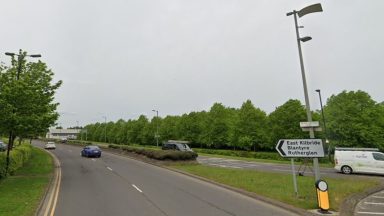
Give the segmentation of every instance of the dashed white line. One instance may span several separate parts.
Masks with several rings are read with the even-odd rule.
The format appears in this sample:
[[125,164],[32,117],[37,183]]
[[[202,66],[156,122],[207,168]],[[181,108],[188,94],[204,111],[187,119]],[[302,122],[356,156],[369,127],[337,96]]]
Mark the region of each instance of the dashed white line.
[[143,192],[135,185],[133,183],[132,185],[135,189],[141,193]]
[[96,160],[92,158],[91,160],[94,161]]
[[106,168],[109,169],[111,171],[113,171],[112,168],[108,167]]
[[364,204],[377,205],[384,205],[384,203],[368,202],[364,202]]
[[377,198],[384,198],[383,196],[372,196],[370,197]]
[[384,215],[384,213],[380,212],[357,212],[357,214],[361,214],[376,215]]

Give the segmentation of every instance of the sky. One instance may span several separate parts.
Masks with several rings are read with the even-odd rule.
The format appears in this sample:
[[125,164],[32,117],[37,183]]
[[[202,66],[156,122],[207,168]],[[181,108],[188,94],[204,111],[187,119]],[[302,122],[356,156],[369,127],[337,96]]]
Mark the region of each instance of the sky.
[[118,0],[105,1],[85,0],[13,0],[2,1],[0,9],[1,30],[0,61],[10,65],[9,56],[5,56],[3,52],[17,52],[20,48],[31,54],[41,53],[42,59],[55,74],[55,81],[62,80],[63,84],[55,96],[60,116],[57,124],[64,127],[79,126],[97,122],[137,119],[142,114],[151,119],[157,114],[151,110],[158,110],[159,116],[178,115],[195,111],[208,111],[216,101],[226,106],[238,108],[248,99],[268,114],[290,99],[299,99],[305,105],[303,86],[293,16],[286,16],[287,12],[300,9],[315,3],[322,3],[323,12],[310,14],[298,19],[301,36],[312,36],[312,40],[302,44],[302,48],[311,110],[320,110],[319,96],[315,89],[321,89],[323,104],[332,95],[336,95],[344,90],[351,91],[364,90],[377,102],[384,101],[384,41],[383,14],[384,0],[340,0],[336,1],[272,0]]

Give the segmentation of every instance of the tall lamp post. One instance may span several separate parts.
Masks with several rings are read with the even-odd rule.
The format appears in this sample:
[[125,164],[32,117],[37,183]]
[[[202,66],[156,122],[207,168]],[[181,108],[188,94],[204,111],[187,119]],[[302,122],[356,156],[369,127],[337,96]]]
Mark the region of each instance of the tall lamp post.
[[158,146],[158,137],[159,139],[158,130],[158,110],[154,110],[154,109],[151,111],[156,112],[156,135],[155,133],[157,148]]
[[[8,52],[5,53],[5,55],[10,56],[12,57],[12,61],[13,61],[15,56],[19,57],[18,58],[18,62],[17,71],[16,80],[19,80],[20,79],[20,75],[22,71],[22,64],[24,60],[25,56],[26,57],[38,58],[41,57],[41,54],[38,54],[26,55],[22,53],[22,50],[19,50],[19,54]],[[8,172],[9,166],[9,155],[10,151],[13,146],[13,141],[14,143],[13,136],[14,136],[13,131],[13,125],[9,133],[9,137],[7,149],[6,162],[6,173]],[[14,108],[13,110],[13,114],[17,113],[16,112]]]
[[314,90],[317,92],[318,92],[320,103],[322,116],[324,128],[325,142],[327,146],[327,154],[329,158],[330,156],[330,147],[329,142],[327,138],[327,133],[326,122],[323,109],[322,99],[321,94],[321,90],[319,89]]
[[103,116],[105,125],[104,130],[104,140],[106,144],[106,134],[107,122],[106,124],[107,117],[105,116]]
[[[300,37],[299,32],[299,28],[303,28],[302,26],[298,26],[297,15],[299,18],[307,14],[313,13],[316,12],[321,12],[323,11],[321,5],[322,4],[314,4],[309,6],[308,6],[298,11],[294,10],[293,11],[286,14],[288,16],[294,15],[295,28],[296,32],[299,55],[301,71],[304,92],[305,98],[306,108],[307,118],[308,122],[312,122],[312,118],[311,113],[307,87],[306,80],[305,72],[302,54],[301,46],[301,42],[305,42],[311,40],[312,38],[308,36],[302,37]],[[314,158],[313,160],[315,173],[315,177],[316,181],[320,179],[319,166],[318,162],[318,158]],[[310,127],[309,134],[311,139],[315,138],[314,133],[314,129]]]

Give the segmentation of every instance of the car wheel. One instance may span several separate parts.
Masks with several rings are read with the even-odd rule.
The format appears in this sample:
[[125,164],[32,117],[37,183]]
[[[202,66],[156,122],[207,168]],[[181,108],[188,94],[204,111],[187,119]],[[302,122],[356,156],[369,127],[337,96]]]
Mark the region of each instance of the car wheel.
[[352,168],[348,166],[342,166],[341,171],[343,174],[351,174],[352,172]]

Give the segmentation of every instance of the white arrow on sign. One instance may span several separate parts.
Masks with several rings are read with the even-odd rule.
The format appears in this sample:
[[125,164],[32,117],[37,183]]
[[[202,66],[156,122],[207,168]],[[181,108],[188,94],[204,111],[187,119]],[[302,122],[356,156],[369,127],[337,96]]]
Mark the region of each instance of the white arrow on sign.
[[290,157],[315,158],[324,157],[324,151],[322,141],[321,139],[282,139],[277,143],[276,148],[276,149],[282,157]]

